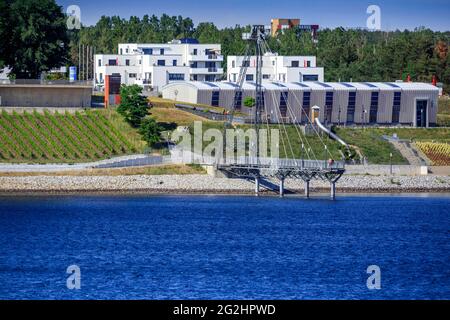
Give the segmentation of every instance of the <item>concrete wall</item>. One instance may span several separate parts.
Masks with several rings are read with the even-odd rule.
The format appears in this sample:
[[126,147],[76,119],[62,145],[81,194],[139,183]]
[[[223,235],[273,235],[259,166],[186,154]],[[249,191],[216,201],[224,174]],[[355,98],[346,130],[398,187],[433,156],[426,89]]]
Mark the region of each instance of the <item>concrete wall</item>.
[[[362,165],[346,165],[345,167],[346,171],[345,174],[358,174],[365,175],[363,174],[380,175],[390,175],[390,171],[391,167],[390,165],[370,165],[366,166]],[[409,176],[426,175],[428,174],[428,168],[425,166],[401,165],[392,165],[392,171],[394,175],[405,175]]]
[[0,107],[29,107],[52,108],[56,107],[67,108],[80,108],[91,107],[92,86],[70,85],[23,85],[9,84],[7,85],[0,85]]

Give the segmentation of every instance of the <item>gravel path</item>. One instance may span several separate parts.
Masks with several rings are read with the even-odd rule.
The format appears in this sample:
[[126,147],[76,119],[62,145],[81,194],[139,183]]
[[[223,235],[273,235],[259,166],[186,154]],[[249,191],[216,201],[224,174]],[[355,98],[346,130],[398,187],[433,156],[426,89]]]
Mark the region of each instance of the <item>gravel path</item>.
[[[12,193],[35,192],[39,193],[44,192],[54,193],[99,192],[182,193],[254,193],[254,182],[238,179],[214,178],[207,175],[173,175],[151,176],[137,175],[135,176],[41,176],[19,177],[0,177],[0,193],[5,194]],[[396,177],[382,176],[344,176],[337,182],[337,192],[450,192],[450,176],[400,176]],[[285,186],[288,191],[303,192],[303,182],[296,180],[286,180]],[[321,181],[311,181],[311,191],[329,191],[329,183]],[[270,185],[277,190],[279,183],[275,180],[267,183],[262,183],[262,192],[265,185]]]

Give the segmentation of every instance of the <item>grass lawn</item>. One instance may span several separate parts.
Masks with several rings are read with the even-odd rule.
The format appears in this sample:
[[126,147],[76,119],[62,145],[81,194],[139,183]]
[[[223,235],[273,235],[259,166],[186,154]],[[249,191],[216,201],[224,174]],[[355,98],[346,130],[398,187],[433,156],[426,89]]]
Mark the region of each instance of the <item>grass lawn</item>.
[[437,122],[439,126],[445,126],[450,127],[450,97],[446,96],[439,98],[438,108],[437,121]]
[[207,122],[211,121],[197,115],[195,115],[185,111],[173,108],[161,107],[153,107],[150,112],[152,117],[158,122],[165,126],[170,125],[175,126],[188,126],[194,122],[194,121],[198,121]]

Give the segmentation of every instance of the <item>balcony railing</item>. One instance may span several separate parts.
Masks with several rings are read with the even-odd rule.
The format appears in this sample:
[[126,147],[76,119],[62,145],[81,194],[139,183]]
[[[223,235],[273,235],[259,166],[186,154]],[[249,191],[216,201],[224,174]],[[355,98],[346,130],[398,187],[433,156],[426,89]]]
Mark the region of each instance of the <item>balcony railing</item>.
[[188,57],[190,61],[205,61],[212,60],[219,61],[223,61],[224,58],[223,55],[214,54],[202,55],[194,55],[192,54]]
[[210,68],[203,67],[205,68],[190,68],[190,73],[195,74],[200,74],[217,73],[223,73],[223,68],[209,67]]

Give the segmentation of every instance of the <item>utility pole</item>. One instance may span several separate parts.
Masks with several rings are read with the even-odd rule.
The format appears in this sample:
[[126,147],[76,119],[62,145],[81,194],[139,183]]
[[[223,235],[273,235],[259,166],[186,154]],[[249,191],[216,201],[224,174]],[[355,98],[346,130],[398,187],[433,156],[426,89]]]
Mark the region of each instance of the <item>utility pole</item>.
[[81,43],[79,43],[78,50],[78,80],[80,80],[81,76]]
[[[81,59],[80,72],[79,70],[80,76],[80,80],[83,80],[84,76],[84,69],[83,64],[84,66],[84,45],[81,45]],[[82,70],[83,68],[83,72]]]
[[86,49],[86,69],[85,67],[86,71],[86,79],[84,80],[89,80],[89,62],[88,64],[89,56],[89,47],[87,44]]

